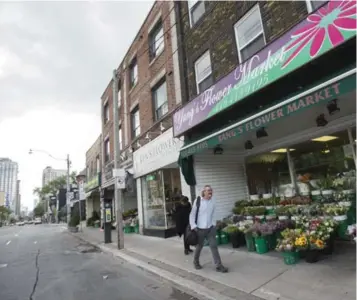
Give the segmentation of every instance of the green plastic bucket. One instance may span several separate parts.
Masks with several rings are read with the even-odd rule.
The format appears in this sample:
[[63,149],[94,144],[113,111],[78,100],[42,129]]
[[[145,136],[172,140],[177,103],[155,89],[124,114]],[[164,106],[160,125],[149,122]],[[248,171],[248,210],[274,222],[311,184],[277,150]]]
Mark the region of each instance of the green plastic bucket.
[[132,232],[132,230],[131,226],[125,226],[124,229],[124,233],[128,233],[127,234]]
[[277,245],[277,236],[274,232],[274,234],[267,236],[267,239],[269,250],[275,250],[275,249]]
[[339,222],[337,228],[337,233],[338,237],[345,240],[349,240],[349,236],[347,234],[348,222],[347,218],[346,220],[340,221]]
[[255,238],[255,244],[256,252],[259,254],[263,254],[268,252],[269,250],[267,239],[266,237],[259,237]]
[[250,252],[254,252],[255,250],[255,245],[254,238],[250,235],[245,235],[245,237],[247,249]]
[[225,245],[229,243],[229,237],[227,233],[223,232],[222,232],[220,236],[220,244]]
[[282,254],[284,259],[284,263],[287,265],[292,265],[298,263],[298,262],[300,258],[299,252],[291,251],[282,252]]
[[135,225],[137,226],[134,226],[134,232],[138,234],[139,232],[139,225]]

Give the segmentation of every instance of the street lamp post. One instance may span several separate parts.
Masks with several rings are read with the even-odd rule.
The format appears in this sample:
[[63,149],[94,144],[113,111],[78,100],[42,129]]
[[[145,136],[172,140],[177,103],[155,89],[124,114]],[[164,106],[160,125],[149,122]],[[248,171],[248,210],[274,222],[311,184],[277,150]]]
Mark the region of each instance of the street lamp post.
[[83,188],[85,177],[85,175],[79,174],[81,175],[77,175],[76,178],[78,186],[78,194],[79,208],[80,226],[80,231],[82,231],[82,218],[81,201],[81,195],[83,192]]
[[30,149],[29,152],[29,154],[33,154],[35,152],[40,152],[45,154],[56,160],[65,161],[66,161],[67,166],[66,187],[67,191],[66,196],[67,216],[67,223],[69,222],[71,210],[70,209],[70,196],[69,198],[70,192],[70,164],[71,164],[69,155],[68,153],[66,159],[57,158],[53,156],[49,153],[47,151],[35,149]]

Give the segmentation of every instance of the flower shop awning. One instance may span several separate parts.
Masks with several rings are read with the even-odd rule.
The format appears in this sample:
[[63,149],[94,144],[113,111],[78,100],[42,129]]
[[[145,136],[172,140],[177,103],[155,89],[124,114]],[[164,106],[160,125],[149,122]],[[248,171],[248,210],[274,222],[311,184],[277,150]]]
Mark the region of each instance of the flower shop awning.
[[227,127],[217,132],[211,134],[197,141],[191,143],[181,148],[179,157],[184,158],[196,154],[232,139],[236,139],[248,132],[253,131],[266,126],[273,122],[277,121],[303,111],[317,105],[323,104],[340,96],[356,89],[356,68],[354,68],[319,84],[294,96],[291,96],[275,105],[256,114]]

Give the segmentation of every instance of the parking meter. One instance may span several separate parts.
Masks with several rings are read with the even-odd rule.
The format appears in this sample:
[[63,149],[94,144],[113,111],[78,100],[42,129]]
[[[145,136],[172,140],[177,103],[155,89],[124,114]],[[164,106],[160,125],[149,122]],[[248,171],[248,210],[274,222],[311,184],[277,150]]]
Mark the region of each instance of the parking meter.
[[105,199],[104,200],[103,214],[104,218],[104,243],[111,243],[112,241],[111,237],[112,221],[112,207],[111,200]]

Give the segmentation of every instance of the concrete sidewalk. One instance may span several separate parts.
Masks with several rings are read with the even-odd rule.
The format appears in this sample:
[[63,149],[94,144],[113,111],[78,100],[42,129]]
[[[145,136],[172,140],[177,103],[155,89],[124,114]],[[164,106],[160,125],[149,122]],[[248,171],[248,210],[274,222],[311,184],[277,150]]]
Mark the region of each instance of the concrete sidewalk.
[[[214,268],[209,248],[205,247],[202,252],[201,261],[203,269],[198,271],[193,268],[192,261],[192,255],[184,256],[182,241],[177,237],[168,239],[164,239],[132,234],[125,234],[125,250],[116,250],[116,231],[112,231],[113,244],[103,244],[104,233],[97,229],[83,228],[83,232],[76,234],[80,238],[99,246],[104,250],[128,260],[134,260],[137,265],[145,269],[149,266],[158,268],[165,272],[199,282],[202,286],[217,293],[215,297],[209,299],[242,299],[293,300],[315,300],[323,296],[325,300],[349,300],[356,299],[356,272],[355,247],[337,247],[335,254],[315,264],[309,264],[301,262],[295,266],[286,266],[279,254],[274,253],[266,255],[260,255],[242,250],[234,250],[228,247],[221,247],[220,252],[223,262],[229,269],[229,273],[225,274],[217,273]],[[207,290],[201,293],[206,294]],[[192,288],[197,290],[197,286]]]

